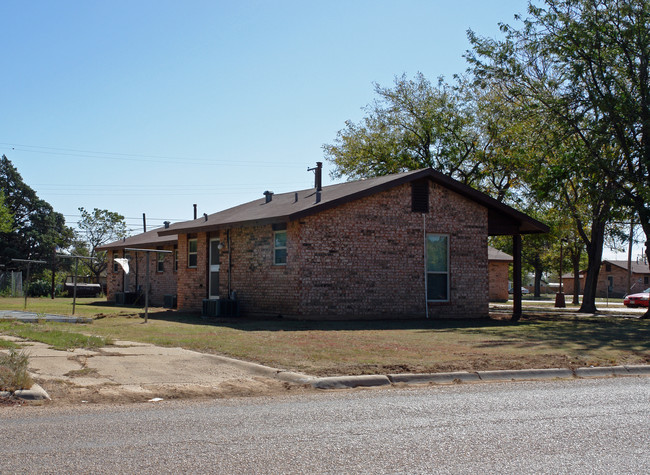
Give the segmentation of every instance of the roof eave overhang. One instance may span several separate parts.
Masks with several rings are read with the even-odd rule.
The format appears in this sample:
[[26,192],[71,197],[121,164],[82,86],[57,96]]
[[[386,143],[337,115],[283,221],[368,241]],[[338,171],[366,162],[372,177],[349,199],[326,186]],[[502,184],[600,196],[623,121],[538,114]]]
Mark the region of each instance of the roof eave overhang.
[[184,234],[214,231],[236,227],[265,225],[296,220],[334,208],[346,203],[356,200],[417,180],[428,179],[488,208],[488,234],[492,236],[501,235],[549,233],[549,227],[525,214],[492,198],[485,194],[432,169],[425,169],[412,173],[408,173],[396,178],[333,200],[325,201],[293,213],[265,218],[217,223],[198,223],[183,227],[173,227],[158,232],[160,236],[175,234]]

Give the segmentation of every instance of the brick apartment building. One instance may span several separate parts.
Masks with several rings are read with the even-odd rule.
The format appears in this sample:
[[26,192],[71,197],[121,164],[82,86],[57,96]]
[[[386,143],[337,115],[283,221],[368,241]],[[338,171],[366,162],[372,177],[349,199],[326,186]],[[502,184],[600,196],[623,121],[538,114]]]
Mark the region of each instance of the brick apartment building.
[[265,193],[263,198],[210,215],[157,230],[159,238],[177,238],[176,288],[178,309],[201,310],[207,301],[227,300],[235,296],[242,315],[263,314],[302,318],[321,317],[350,318],[411,317],[467,318],[487,317],[490,296],[487,241],[488,235],[515,235],[548,232],[545,225],[477,191],[431,169],[427,169],[321,187],[318,167],[315,188],[282,194]]
[[[606,298],[606,297],[621,298],[627,294],[628,276],[628,264],[627,260],[603,260],[599,273],[596,294],[597,297]],[[638,293],[650,287],[650,267],[647,263],[632,261],[631,266],[631,293]],[[574,278],[573,273],[563,274],[563,285],[565,293],[573,293]],[[583,292],[586,275],[586,271],[580,271],[580,292]]]
[[506,253],[492,247],[488,247],[488,265],[489,287],[489,301],[507,301],[509,298],[509,269],[510,265],[513,261],[513,257]]
[[[107,300],[122,303],[145,303],[140,301],[146,280],[146,252],[135,249],[147,249],[169,251],[164,253],[152,253],[149,257],[149,304],[162,307],[165,303],[165,296],[174,296],[177,292],[177,236],[158,236],[159,228],[98,247],[97,251],[108,251],[110,265],[107,271]],[[116,258],[126,258],[129,266],[128,274],[117,262]]]

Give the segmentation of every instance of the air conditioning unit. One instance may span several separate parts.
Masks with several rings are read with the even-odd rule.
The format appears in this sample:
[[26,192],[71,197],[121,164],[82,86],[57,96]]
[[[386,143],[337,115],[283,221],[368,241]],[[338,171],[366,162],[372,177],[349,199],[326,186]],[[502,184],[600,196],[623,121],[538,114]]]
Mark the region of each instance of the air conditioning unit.
[[227,299],[203,299],[202,316],[207,317],[239,317],[239,303],[237,300]]
[[166,308],[176,308],[177,304],[177,297],[178,296],[169,294],[163,296],[163,307]]
[[115,304],[118,305],[125,305],[125,293],[123,292],[116,292],[115,295]]

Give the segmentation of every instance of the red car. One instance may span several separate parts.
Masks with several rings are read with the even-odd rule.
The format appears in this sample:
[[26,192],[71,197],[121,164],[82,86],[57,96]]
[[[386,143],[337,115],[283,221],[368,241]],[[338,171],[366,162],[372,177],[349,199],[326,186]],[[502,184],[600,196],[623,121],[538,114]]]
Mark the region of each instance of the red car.
[[644,307],[648,307],[650,298],[650,288],[646,289],[643,292],[629,295],[624,298],[624,305],[625,305],[631,308],[639,307],[643,306]]

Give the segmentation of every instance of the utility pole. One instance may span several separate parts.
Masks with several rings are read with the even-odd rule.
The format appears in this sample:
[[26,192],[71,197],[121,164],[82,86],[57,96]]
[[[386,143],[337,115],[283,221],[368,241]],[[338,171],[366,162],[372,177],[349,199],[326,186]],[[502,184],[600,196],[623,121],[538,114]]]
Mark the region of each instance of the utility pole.
[[634,220],[632,217],[630,224],[629,241],[628,252],[628,256],[627,289],[627,294],[631,294],[631,281],[632,271],[631,267],[632,263],[632,257],[634,233]]

